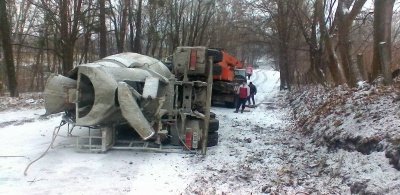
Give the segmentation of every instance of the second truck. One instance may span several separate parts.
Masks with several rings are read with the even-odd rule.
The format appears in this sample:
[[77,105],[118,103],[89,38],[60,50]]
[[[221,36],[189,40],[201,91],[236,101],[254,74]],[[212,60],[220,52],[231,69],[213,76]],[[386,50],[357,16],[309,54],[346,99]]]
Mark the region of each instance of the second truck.
[[236,104],[238,99],[236,93],[236,88],[244,81],[246,81],[246,74],[243,63],[239,60],[228,53],[221,49],[209,49],[209,52],[214,54],[212,55],[217,57],[219,62],[214,64],[213,69],[213,77],[212,100],[213,103],[224,103],[226,107],[233,108]]

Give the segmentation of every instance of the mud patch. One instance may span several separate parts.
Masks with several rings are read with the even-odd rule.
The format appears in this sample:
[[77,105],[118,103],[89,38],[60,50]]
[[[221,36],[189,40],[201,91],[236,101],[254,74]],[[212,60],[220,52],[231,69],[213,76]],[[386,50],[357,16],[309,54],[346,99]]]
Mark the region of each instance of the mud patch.
[[[344,150],[352,152],[353,151],[357,151],[365,155],[369,155],[373,152],[380,152],[384,150],[384,147],[380,143],[381,140],[362,138],[360,137],[349,138],[351,137],[340,140],[338,139],[332,139],[334,140],[327,141],[328,147],[329,150],[334,151],[338,149],[344,149]],[[327,140],[326,137],[325,140]]]
[[26,118],[19,120],[14,120],[3,122],[0,123],[0,128],[3,128],[9,126],[18,126],[22,125],[26,123],[31,123],[37,121],[43,121],[47,120],[51,118],[58,117],[62,115],[62,113],[58,113],[60,114],[47,115],[45,116],[43,115],[36,118]]
[[16,120],[12,120],[14,121],[9,121],[0,123],[0,128],[2,128],[7,126],[14,125],[12,124],[19,122]]
[[385,156],[389,159],[389,163],[396,169],[400,171],[400,146],[395,146],[397,147],[392,147],[388,149],[385,153]]
[[264,109],[270,110],[279,109],[276,105],[275,103],[271,102],[263,102],[258,105]]
[[366,190],[368,186],[368,185],[362,182],[357,182],[353,183],[350,187],[350,190],[351,194],[366,194]]
[[37,119],[32,119],[32,118],[30,119],[16,120],[4,122],[0,123],[0,128],[1,128],[12,125],[17,126],[24,125],[22,124],[33,122]]

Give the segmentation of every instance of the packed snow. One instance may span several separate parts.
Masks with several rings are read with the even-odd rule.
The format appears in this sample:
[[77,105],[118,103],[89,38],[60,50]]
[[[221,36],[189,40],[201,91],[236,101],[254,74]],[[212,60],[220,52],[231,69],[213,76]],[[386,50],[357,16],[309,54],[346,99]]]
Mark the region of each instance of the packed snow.
[[396,167],[396,154],[400,138],[398,133],[399,125],[398,103],[393,101],[395,89],[391,88],[382,89],[363,83],[357,90],[340,87],[328,90],[319,87],[299,88],[293,92],[279,91],[279,72],[268,69],[255,69],[250,80],[257,88],[256,100],[257,108],[246,108],[245,113],[232,113],[235,110],[216,105],[211,109],[220,121],[219,144],[213,147],[209,147],[205,156],[193,154],[173,153],[161,153],[126,150],[111,150],[105,153],[81,153],[76,150],[76,135],[84,134],[80,128],[73,129],[72,136],[68,136],[67,125],[61,127],[59,134],[50,148],[54,130],[61,120],[61,114],[44,116],[43,101],[41,94],[32,94],[17,99],[4,97],[0,98],[0,170],[0,194],[167,194],[205,194],[327,194],[400,194],[400,175]]

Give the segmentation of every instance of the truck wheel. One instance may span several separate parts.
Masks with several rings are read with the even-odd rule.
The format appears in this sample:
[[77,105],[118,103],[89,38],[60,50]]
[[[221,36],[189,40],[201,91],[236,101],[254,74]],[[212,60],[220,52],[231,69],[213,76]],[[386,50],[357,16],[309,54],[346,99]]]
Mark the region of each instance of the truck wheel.
[[238,99],[235,95],[234,100],[233,102],[225,102],[225,106],[228,108],[235,108],[237,104],[238,100]]
[[208,134],[207,147],[210,147],[218,145],[218,132],[212,132],[214,133],[210,133]]
[[228,108],[233,108],[234,106],[235,105],[231,102],[225,102],[225,106]]
[[219,127],[219,120],[214,118],[215,119],[210,119],[209,123],[209,127],[208,132],[210,133],[218,131]]
[[229,108],[236,108],[237,102],[238,104],[238,99],[236,95],[234,98],[234,101],[232,102],[225,102],[225,106]]

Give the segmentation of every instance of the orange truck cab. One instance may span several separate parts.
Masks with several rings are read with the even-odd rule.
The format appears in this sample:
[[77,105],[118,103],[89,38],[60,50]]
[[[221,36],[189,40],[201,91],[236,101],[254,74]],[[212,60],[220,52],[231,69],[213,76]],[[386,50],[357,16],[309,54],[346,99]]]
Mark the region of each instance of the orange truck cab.
[[217,63],[217,65],[219,65],[221,69],[221,73],[219,74],[213,74],[213,79],[217,80],[232,81],[234,80],[234,70],[243,68],[243,63],[234,57],[227,53],[221,50],[222,56],[222,61]]
[[246,81],[246,76],[244,67],[243,62],[224,51],[219,49],[212,49],[214,53],[218,53],[218,57],[222,60],[218,60],[219,62],[214,64],[213,71],[213,81],[212,98],[212,102],[219,102],[225,103],[226,107],[234,108],[238,100],[235,88],[240,85],[244,81]]

